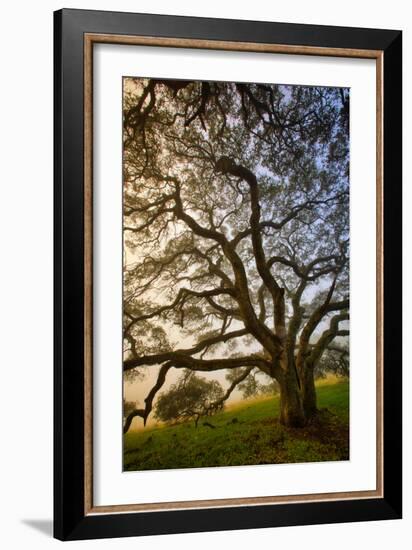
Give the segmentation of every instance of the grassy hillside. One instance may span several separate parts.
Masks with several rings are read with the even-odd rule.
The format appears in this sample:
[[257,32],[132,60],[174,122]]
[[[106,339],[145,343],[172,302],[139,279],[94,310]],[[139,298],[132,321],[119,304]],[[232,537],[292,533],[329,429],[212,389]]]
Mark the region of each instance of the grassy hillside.
[[[144,470],[199,467],[328,461],[349,459],[349,384],[345,381],[330,383],[325,381],[318,386],[318,405],[322,410],[318,417],[309,425],[303,429],[292,429],[281,426],[278,421],[279,405],[279,397],[252,402],[248,402],[208,418],[200,419],[197,430],[192,421],[173,426],[147,428],[140,431],[129,432],[125,435],[124,470]],[[209,422],[213,427],[205,426],[204,422]]]

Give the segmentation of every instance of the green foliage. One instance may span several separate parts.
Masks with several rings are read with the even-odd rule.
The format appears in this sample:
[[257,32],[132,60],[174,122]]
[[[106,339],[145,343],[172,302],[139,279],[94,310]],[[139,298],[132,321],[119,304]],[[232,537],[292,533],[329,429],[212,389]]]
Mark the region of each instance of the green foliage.
[[223,390],[221,385],[215,380],[208,380],[195,374],[193,371],[186,371],[176,384],[173,384],[168,391],[160,394],[155,406],[155,416],[158,420],[166,422],[175,421],[183,419],[195,419],[196,425],[200,417],[214,413],[217,408],[222,408],[223,404],[215,405],[223,396]]
[[[161,366],[157,383],[145,399],[145,421],[154,404],[156,417],[166,422],[199,417],[215,411],[237,386],[246,398],[279,390],[275,377],[282,388],[283,422],[304,425],[303,409],[299,405],[300,387],[283,383],[284,377],[296,368],[300,374],[310,372],[334,338],[347,336],[349,297],[349,90],[345,88],[246,83],[124,78],[123,140],[124,164],[123,196],[124,274],[124,368],[134,379],[146,370]],[[169,368],[211,371],[226,368],[233,369],[227,378],[230,383],[225,395],[220,384],[188,373],[166,392],[158,396]],[[330,361],[318,367],[318,374],[335,367]],[[309,376],[300,376],[301,389]]]
[[343,460],[349,460],[349,385],[347,381],[334,384],[322,385],[318,388],[318,398],[321,411],[317,419],[304,429],[288,429],[280,425],[277,419],[279,411],[279,396],[272,398],[245,404],[240,407],[218,413],[214,416],[212,422],[216,429],[211,429],[200,421],[197,430],[188,421],[178,425],[159,428],[148,428],[142,431],[126,433],[124,440],[124,470],[140,470],[241,465],[254,464],[273,464]]
[[125,418],[132,412],[137,408],[138,403],[135,401],[128,401],[124,399],[123,400],[123,417]]
[[[178,290],[184,286],[197,291],[228,285],[227,280],[233,280],[233,267],[221,247],[189,226],[176,209],[176,196],[179,195],[184,212],[203,228],[214,229],[230,240],[250,228],[250,191],[248,183],[227,172],[228,165],[241,164],[255,174],[258,181],[260,219],[275,224],[261,230],[263,247],[267,259],[278,256],[286,260],[272,263],[272,274],[279,284],[288,290],[287,297],[292,298],[299,282],[299,275],[286,263],[292,261],[301,269],[317,258],[332,258],[321,262],[310,271],[311,278],[302,297],[307,315],[312,313],[317,294],[323,298],[335,271],[341,270],[335,294],[347,292],[347,275],[341,266],[347,259],[349,216],[348,172],[349,160],[349,89],[221,82],[182,81],[127,78],[125,82],[124,107],[124,179],[125,271],[124,275],[126,339],[135,341],[133,350],[127,341],[125,357],[147,355],[174,348],[165,335],[174,333],[176,342],[194,334],[198,343],[207,334],[222,327],[222,308],[227,310],[234,323],[242,323],[232,296],[225,295],[207,301],[197,294],[187,297],[151,319],[130,323],[130,316],[137,317],[154,311],[166,303],[173,303]],[[239,240],[236,251],[245,268],[252,302],[257,314],[261,314],[257,294],[262,282],[256,269],[250,235]],[[226,357],[247,341],[246,336],[220,345]],[[273,303],[265,292],[266,313],[261,318],[270,327],[273,316]],[[153,326],[166,328],[161,336],[154,331]],[[292,315],[291,300],[287,300],[286,313]]]
[[315,378],[324,378],[329,373],[331,373],[341,377],[349,377],[349,348],[345,345],[340,346],[336,345],[331,349],[326,349],[315,369]]
[[[279,386],[277,382],[265,374],[254,368],[244,381],[237,384],[237,389],[242,393],[242,397],[245,399],[262,395],[274,395],[279,393]],[[236,380],[240,375],[243,369],[239,368],[229,370],[225,377],[227,381],[232,382]]]

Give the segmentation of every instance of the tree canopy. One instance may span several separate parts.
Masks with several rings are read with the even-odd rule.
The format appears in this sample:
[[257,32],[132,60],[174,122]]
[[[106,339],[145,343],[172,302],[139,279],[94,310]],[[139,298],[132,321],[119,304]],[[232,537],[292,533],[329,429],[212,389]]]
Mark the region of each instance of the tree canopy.
[[349,312],[349,89],[339,88],[126,78],[124,82],[123,128],[124,152],[124,373],[140,373],[149,368],[158,368],[158,380],[145,399],[145,406],[129,414],[147,419],[170,368],[209,372],[224,369],[237,370],[231,381],[231,390],[258,371],[276,381],[281,394],[281,422],[300,427],[317,410],[313,371],[334,340],[347,340]]
[[160,394],[155,405],[155,417],[160,420],[165,422],[172,421],[178,421],[184,419],[194,419],[196,427],[199,420],[203,416],[208,416],[222,409],[224,405],[224,394],[222,386],[215,380],[208,380],[203,377],[198,376],[194,371],[186,370],[177,383],[172,385],[168,391]]

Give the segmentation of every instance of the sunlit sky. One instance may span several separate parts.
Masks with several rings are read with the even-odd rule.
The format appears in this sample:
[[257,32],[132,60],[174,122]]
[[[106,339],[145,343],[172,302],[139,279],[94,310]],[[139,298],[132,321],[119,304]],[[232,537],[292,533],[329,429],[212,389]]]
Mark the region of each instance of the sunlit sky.
[[[124,388],[124,397],[126,401],[131,401],[135,402],[137,407],[144,408],[144,399],[154,385],[156,381],[160,366],[150,366],[139,370],[146,373],[144,379],[136,379],[132,381],[125,379]],[[175,342],[175,348],[189,348],[196,343],[196,338],[189,337],[179,340],[181,334],[179,330],[173,328],[168,325],[167,330],[171,340]],[[198,372],[198,376],[219,381],[225,390],[229,385],[225,378],[228,370],[220,370],[211,372]],[[159,393],[167,391],[177,380],[183,373],[183,369],[177,369],[173,368],[168,371],[166,381]],[[124,263],[129,266],[142,258],[138,256],[144,252],[141,250],[130,250],[125,243],[124,254]],[[136,91],[137,87],[134,79],[130,78],[124,78],[124,93]],[[241,399],[242,395],[240,391],[236,389],[227,401],[228,405],[232,404]],[[256,347],[250,347],[240,344],[236,351],[245,354],[256,351]],[[209,353],[207,357],[225,357],[225,348],[223,346],[218,348],[215,353]],[[143,425],[143,421],[139,416],[133,420],[131,429],[140,429]],[[314,295],[319,291],[319,287],[311,288],[305,298],[310,300],[310,295]],[[154,300],[162,303],[161,295],[154,288],[152,293],[157,294]],[[148,420],[148,425],[152,424],[156,421],[152,411]],[[318,326],[318,333],[322,332],[326,326],[325,321]],[[234,322],[231,329],[237,329],[243,326],[238,322]],[[262,375],[259,380],[264,383],[268,383],[270,379]],[[343,322],[340,328],[345,328],[349,325]]]

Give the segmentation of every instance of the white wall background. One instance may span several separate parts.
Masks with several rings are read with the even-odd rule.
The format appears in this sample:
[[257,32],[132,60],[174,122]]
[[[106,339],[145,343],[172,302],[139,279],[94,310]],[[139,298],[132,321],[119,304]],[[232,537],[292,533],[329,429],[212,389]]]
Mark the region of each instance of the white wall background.
[[[406,70],[412,56],[409,37],[412,21],[407,2],[401,0],[360,2],[356,0],[333,2],[322,0],[279,2],[260,0],[241,3],[235,0],[199,2],[191,0],[154,0],[150,2],[97,0],[64,4],[54,0],[44,0],[40,3],[24,1],[2,5],[0,112],[0,179],[2,196],[0,202],[1,267],[0,274],[0,362],[2,375],[0,385],[1,450],[0,461],[0,546],[9,549],[29,547],[34,550],[55,547],[60,543],[51,538],[52,496],[52,165],[53,158],[52,111],[52,11],[64,7],[307,23],[400,29],[404,30],[404,121],[405,183],[411,176],[410,156],[406,154],[412,145],[409,134],[412,130],[411,110],[405,100],[411,92],[412,72]],[[70,543],[70,547],[133,548],[157,549],[222,548],[233,546],[240,550],[255,547],[297,548],[304,543],[306,550],[343,549],[362,544],[379,550],[393,547],[404,549],[409,547],[412,534],[412,478],[409,466],[412,457],[411,402],[405,399],[405,519],[399,521],[210,533]],[[412,292],[406,285],[412,278],[411,246],[412,242],[412,191],[405,184],[405,253],[410,249],[405,264],[405,312],[412,308]],[[405,314],[405,398],[412,379],[407,366],[412,361],[411,336],[411,317]]]

